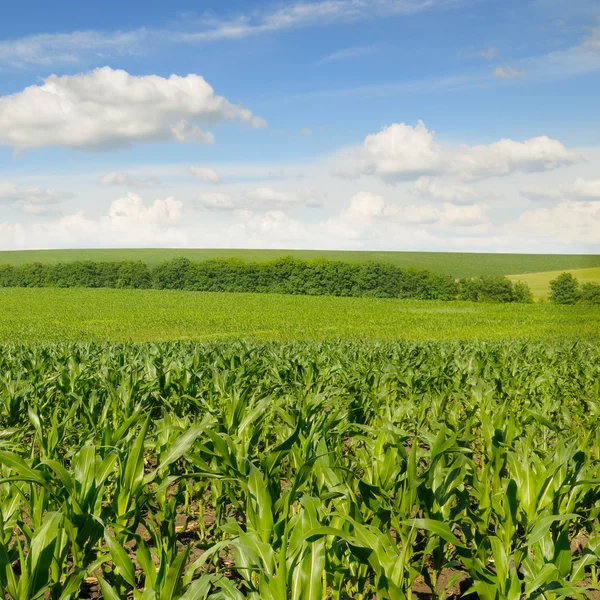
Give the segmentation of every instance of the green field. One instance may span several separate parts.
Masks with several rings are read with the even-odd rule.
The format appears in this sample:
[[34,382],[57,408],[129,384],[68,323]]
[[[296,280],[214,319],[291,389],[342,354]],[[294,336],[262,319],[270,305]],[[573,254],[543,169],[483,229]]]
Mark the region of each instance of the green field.
[[[507,275],[513,281],[523,281],[528,284],[535,298],[548,298],[550,291],[550,282],[558,277],[562,271],[553,271],[534,273],[530,273],[514,275]],[[600,283],[600,267],[581,269],[568,269],[578,280],[581,285],[588,283]]]
[[3,600],[99,600],[447,600],[467,597],[483,600],[552,600],[598,598],[600,551],[599,415],[600,345],[591,343],[526,343],[504,342],[262,344],[226,342],[200,344],[180,342],[165,344],[68,344],[0,348],[0,595]]
[[546,304],[496,304],[307,296],[211,293],[149,290],[22,288],[0,288],[0,342],[119,341],[215,340],[226,339],[269,340],[319,340],[334,339],[405,340],[512,339],[544,340],[549,339],[600,339],[600,310],[593,306],[558,306]]
[[302,259],[323,258],[356,262],[371,260],[388,261],[401,266],[426,269],[456,277],[473,277],[485,274],[498,274],[503,275],[600,267],[600,255],[554,255],[479,253],[342,251],[195,249],[90,249],[88,250],[52,250],[8,251],[0,252],[0,264],[18,265],[37,261],[54,263],[81,260],[108,261],[129,260],[141,260],[152,266],[169,259],[182,256],[194,260],[204,260],[214,258],[235,257],[250,261],[272,260],[282,256],[291,256]]

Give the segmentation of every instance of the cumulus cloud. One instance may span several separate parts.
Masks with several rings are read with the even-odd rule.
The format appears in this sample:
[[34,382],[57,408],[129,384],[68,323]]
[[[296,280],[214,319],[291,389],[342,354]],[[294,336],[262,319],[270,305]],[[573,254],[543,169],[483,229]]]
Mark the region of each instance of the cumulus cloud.
[[527,236],[540,238],[551,243],[559,242],[566,245],[573,244],[588,244],[595,247],[600,246],[600,203],[594,202],[566,200],[551,208],[541,208],[525,211],[518,219],[514,227],[518,231]]
[[522,77],[525,75],[525,72],[517,69],[509,65],[503,66],[497,66],[493,71],[495,76],[501,79],[512,79]]
[[579,155],[569,150],[559,141],[543,136],[532,138],[522,142],[505,139],[486,145],[444,147],[436,142],[434,133],[420,120],[415,127],[402,123],[383,128],[379,133],[367,136],[361,147],[349,151],[342,159],[342,165],[337,171],[338,175],[349,177],[364,175],[375,175],[389,182],[415,179],[429,175],[455,175],[466,180],[508,175],[515,172],[527,172],[546,171],[564,165],[574,164],[583,160]]
[[537,200],[552,199],[577,199],[600,200],[600,179],[593,180],[581,178],[577,178],[573,183],[560,185],[552,188],[540,186],[525,186],[521,188],[521,194],[531,199]]
[[214,169],[205,167],[197,166],[189,166],[189,172],[192,176],[196,178],[204,181],[216,183],[220,182],[220,177]]
[[420,177],[414,184],[412,188],[413,193],[424,198],[459,205],[469,205],[481,200],[486,196],[470,187],[447,184],[441,184],[433,180],[429,177]]
[[157,177],[137,177],[129,173],[123,172],[108,172],[100,177],[99,182],[102,185],[108,186],[139,187],[158,187],[163,186]]
[[72,194],[57,189],[28,186],[19,186],[13,183],[0,183],[0,204],[4,204],[14,209],[28,214],[41,215],[51,213],[55,205],[64,200],[72,197]]
[[31,225],[0,223],[0,245],[2,249],[27,248],[56,248],[92,246],[101,247],[160,246],[182,246],[188,244],[189,240],[179,227],[182,220],[182,203],[174,198],[158,199],[149,204],[145,204],[142,198],[136,194],[131,193],[112,202],[106,214],[98,219],[91,219],[85,216],[83,212],[67,215],[53,221]]
[[138,195],[134,193],[130,193],[126,196],[112,202],[108,212],[108,216],[114,223],[131,221],[139,223],[160,224],[177,223],[181,221],[183,203],[170,196],[164,200],[160,199],[155,200],[151,205],[146,206],[142,198]]
[[385,197],[361,190],[352,197],[348,206],[339,215],[329,218],[321,227],[328,234],[340,239],[353,240],[373,240],[384,238],[393,240],[395,235],[418,231],[444,231],[480,227],[487,228],[489,224],[486,205],[459,206],[449,203],[441,205],[419,204],[402,205],[386,201]]
[[53,145],[85,150],[104,150],[127,147],[136,142],[162,142],[167,141],[213,143],[214,135],[201,128],[218,124],[224,121],[239,120],[252,127],[263,127],[266,123],[247,109],[233,104],[223,97],[215,95],[213,88],[199,75],[161,77],[156,75],[132,76],[125,71],[104,67],[87,73],[63,76],[51,75],[40,85],[31,86],[16,94],[0,97],[0,144],[20,149]]

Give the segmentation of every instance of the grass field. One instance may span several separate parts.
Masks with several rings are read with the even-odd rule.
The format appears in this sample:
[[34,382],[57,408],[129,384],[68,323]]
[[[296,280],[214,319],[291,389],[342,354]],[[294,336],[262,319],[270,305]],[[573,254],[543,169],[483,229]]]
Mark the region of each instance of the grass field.
[[[555,279],[562,271],[553,271],[534,273],[530,273],[514,275],[507,275],[513,281],[523,281],[528,284],[535,298],[545,298],[549,296],[550,290],[550,282]],[[578,279],[580,285],[587,283],[600,283],[600,266],[595,268],[579,269],[572,269],[568,270]]]
[[39,261],[53,263],[80,260],[114,261],[119,260],[141,260],[152,266],[169,259],[181,256],[194,260],[204,260],[213,258],[236,257],[251,261],[271,260],[283,256],[292,256],[305,259],[320,257],[329,259],[356,262],[369,260],[388,261],[400,266],[421,268],[458,277],[471,277],[487,274],[498,274],[502,275],[600,267],[600,255],[555,255],[476,253],[339,251],[265,250],[196,249],[92,249],[88,250],[54,250],[8,251],[0,252],[0,264],[8,264],[17,265]]
[[482,339],[497,340],[600,339],[600,309],[592,306],[569,306],[448,302],[253,294],[238,294],[145,290],[22,288],[0,288],[0,342],[117,341],[218,340],[222,339],[287,340],[367,339],[374,340],[435,340]]

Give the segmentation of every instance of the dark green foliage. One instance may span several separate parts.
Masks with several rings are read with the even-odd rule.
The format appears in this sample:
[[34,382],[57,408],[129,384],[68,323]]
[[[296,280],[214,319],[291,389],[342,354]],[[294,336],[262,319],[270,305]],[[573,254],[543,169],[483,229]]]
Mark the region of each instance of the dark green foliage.
[[141,261],[126,261],[124,262],[118,263],[116,287],[119,288],[128,288],[143,289],[152,287],[152,280],[150,272],[146,264]]
[[591,282],[584,284],[581,288],[581,302],[589,304],[600,305],[600,284]]
[[71,288],[75,287],[98,288],[104,287],[113,288],[152,288],[151,276],[147,266],[141,261],[104,262],[84,261],[77,261],[68,263],[47,264],[39,263],[26,264],[19,267],[0,266],[0,287],[50,287]]
[[551,292],[550,297],[552,303],[559,304],[571,305],[579,302],[581,295],[578,280],[570,273],[565,272],[560,274],[556,279],[550,282]]
[[527,283],[521,282],[513,285],[509,279],[503,276],[497,275],[483,275],[477,278],[466,278],[459,281],[459,299],[477,302],[492,302],[496,303],[519,302],[532,302],[532,296]]
[[213,292],[241,292],[328,296],[448,300],[462,299],[474,301],[503,302],[531,302],[531,294],[525,283],[514,285],[503,276],[484,276],[474,279],[464,279],[458,284],[452,277],[421,269],[399,267],[391,263],[374,261],[359,263],[322,259],[302,260],[291,257],[284,257],[270,262],[247,262],[234,258],[193,262],[186,258],[176,258],[158,265],[151,273],[146,264],[140,261],[106,262],[83,261],[52,264],[32,263],[18,267],[0,266],[0,287],[34,287],[147,288]]
[[18,287],[15,271],[17,270],[13,266],[9,265],[0,265],[0,287]]
[[533,296],[531,291],[527,283],[522,281],[518,281],[513,284],[513,298],[515,302],[524,303],[533,303]]

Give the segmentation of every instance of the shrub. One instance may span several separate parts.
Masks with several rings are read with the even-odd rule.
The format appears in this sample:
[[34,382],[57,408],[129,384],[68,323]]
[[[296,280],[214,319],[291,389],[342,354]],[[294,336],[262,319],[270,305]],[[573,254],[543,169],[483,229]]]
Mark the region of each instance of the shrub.
[[496,275],[484,275],[477,278],[466,278],[459,281],[459,293],[460,299],[478,302],[488,302],[505,303],[515,301],[512,282],[507,277]]
[[152,279],[151,274],[146,264],[141,261],[125,261],[120,263],[116,271],[116,282],[114,287],[121,288],[127,288],[144,289],[152,287]]
[[570,305],[578,302],[580,298],[580,293],[578,280],[570,273],[564,272],[559,275],[556,279],[550,282],[551,293],[550,297],[552,303]]
[[588,304],[600,305],[600,283],[590,283],[583,284],[581,288],[581,292],[580,296],[581,302]]
[[0,265],[0,287],[14,287],[18,286],[16,272],[14,267],[9,265]]
[[513,298],[514,302],[521,303],[533,303],[533,296],[531,291],[527,283],[520,281],[516,281],[513,286]]
[[152,279],[153,287],[160,289],[178,289],[183,290],[190,289],[191,279],[192,262],[186,258],[175,258],[175,259],[161,263],[152,271]]

